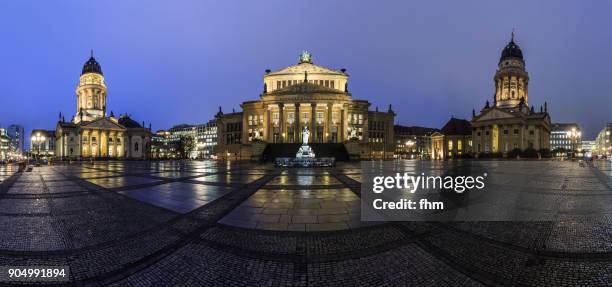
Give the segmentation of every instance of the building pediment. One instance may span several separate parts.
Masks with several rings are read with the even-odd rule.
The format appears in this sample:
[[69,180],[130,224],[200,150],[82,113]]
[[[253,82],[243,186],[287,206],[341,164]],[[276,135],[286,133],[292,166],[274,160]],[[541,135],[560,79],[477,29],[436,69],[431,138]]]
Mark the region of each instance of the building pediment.
[[78,125],[82,128],[107,129],[118,130],[123,130],[127,129],[123,126],[119,124],[108,118],[102,118],[97,120],[89,122],[84,122]]
[[474,122],[483,121],[495,120],[504,119],[512,119],[517,118],[517,115],[515,115],[509,112],[501,110],[497,108],[493,108],[486,111],[485,111],[474,119]]

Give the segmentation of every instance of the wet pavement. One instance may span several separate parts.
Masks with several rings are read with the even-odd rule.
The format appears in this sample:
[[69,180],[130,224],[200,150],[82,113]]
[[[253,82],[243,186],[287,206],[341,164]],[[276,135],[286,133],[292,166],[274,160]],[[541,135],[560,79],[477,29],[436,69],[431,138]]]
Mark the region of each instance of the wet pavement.
[[[334,168],[300,169],[277,169],[270,165],[229,162],[146,162],[128,161],[36,167],[33,171],[13,175],[13,171],[0,168],[0,179],[4,181],[0,196],[0,265],[68,265],[71,270],[71,284],[97,285],[288,286],[332,286],[423,285],[436,286],[527,285],[534,286],[595,285],[612,285],[612,207],[603,203],[596,217],[570,218],[556,222],[474,222],[452,223],[417,222],[361,222],[359,209],[361,172],[359,163],[340,164]],[[578,206],[585,200],[609,201],[612,197],[612,169],[609,161],[599,161],[593,166],[582,166],[575,162],[531,161],[481,161],[482,165],[513,180],[505,183],[511,186],[528,184],[538,190],[559,195],[558,199]],[[533,182],[521,182],[525,175],[536,173],[543,179]],[[430,165],[432,172],[445,168],[443,162]],[[420,162],[408,161],[400,164],[411,166]]]

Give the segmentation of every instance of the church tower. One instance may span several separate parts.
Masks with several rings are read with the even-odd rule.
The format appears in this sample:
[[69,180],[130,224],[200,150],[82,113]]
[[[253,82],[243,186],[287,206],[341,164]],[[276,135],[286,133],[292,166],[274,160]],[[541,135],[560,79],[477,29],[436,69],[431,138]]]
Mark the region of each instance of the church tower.
[[495,95],[495,106],[501,108],[513,108],[518,106],[522,101],[524,106],[528,106],[528,85],[529,77],[525,67],[525,63],[522,52],[518,45],[514,41],[514,33],[513,31],[511,41],[505,47],[502,52],[498,65],[498,69],[494,77],[496,90]]
[[104,78],[100,64],[96,60],[93,56],[93,50],[88,61],[84,64],[80,78],[80,80],[76,90],[77,100],[77,111],[73,122],[78,123],[82,121],[90,121],[105,117],[106,111],[106,101],[107,89],[104,82]]

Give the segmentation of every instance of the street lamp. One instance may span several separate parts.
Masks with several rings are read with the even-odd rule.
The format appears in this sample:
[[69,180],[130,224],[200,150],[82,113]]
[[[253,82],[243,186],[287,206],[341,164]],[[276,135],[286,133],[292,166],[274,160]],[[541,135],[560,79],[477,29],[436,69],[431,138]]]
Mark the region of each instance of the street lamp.
[[37,133],[36,135],[31,138],[33,139],[31,139],[34,144],[36,148],[36,160],[38,163],[39,156],[40,158],[41,146],[42,144],[45,140],[45,136],[40,134],[41,133]]
[[572,130],[567,133],[571,141],[572,154],[572,158],[576,157],[575,156],[576,144],[578,139],[581,138],[581,132],[576,130],[576,128],[572,128]]

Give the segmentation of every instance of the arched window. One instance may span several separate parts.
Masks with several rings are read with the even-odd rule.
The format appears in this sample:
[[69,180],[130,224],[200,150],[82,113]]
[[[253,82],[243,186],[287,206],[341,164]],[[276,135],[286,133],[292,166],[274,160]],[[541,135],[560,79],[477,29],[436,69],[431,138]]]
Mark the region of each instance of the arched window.
[[138,143],[137,141],[134,145],[134,150],[137,151],[138,151],[139,147]]

